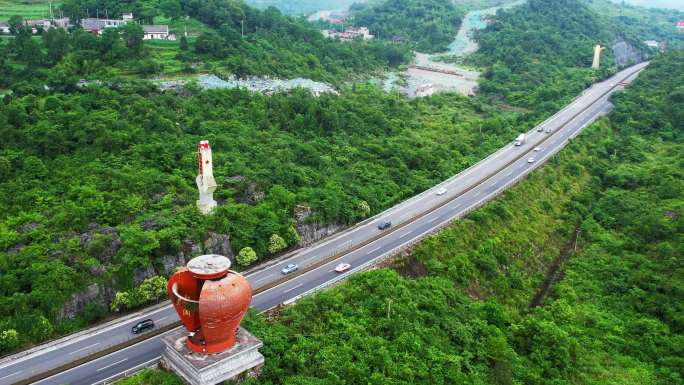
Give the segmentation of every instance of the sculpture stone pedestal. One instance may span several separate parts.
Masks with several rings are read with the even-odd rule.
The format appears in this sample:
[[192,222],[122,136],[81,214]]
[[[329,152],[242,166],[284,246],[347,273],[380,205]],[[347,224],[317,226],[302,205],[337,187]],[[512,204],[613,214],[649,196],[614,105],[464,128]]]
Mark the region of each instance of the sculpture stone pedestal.
[[243,328],[238,328],[236,344],[228,350],[217,354],[198,354],[191,351],[186,344],[187,332],[181,329],[167,335],[162,339],[165,345],[165,349],[162,356],[162,363],[168,369],[172,370],[184,379],[190,385],[214,385],[227,380],[233,379],[242,373],[249,371],[253,372],[263,365],[265,357],[257,350],[263,345],[261,341]]

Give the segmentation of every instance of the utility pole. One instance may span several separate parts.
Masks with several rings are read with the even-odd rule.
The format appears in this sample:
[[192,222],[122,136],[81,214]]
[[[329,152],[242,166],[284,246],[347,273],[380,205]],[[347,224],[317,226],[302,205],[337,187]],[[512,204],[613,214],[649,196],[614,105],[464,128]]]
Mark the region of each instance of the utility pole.
[[390,319],[390,313],[391,309],[392,299],[390,299],[392,298],[388,299],[387,316],[388,319]]
[[576,234],[576,236],[574,246],[574,251],[576,254],[577,250],[578,240],[581,233],[581,229],[577,229]]
[[241,21],[241,37],[244,37],[244,16]]

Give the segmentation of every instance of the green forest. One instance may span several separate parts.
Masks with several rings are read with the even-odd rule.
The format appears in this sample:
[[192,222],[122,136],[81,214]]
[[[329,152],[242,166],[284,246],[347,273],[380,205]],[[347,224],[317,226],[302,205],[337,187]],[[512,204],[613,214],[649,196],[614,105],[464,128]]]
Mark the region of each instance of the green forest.
[[469,59],[474,64],[487,68],[484,79],[480,84],[480,89],[496,101],[500,101],[516,106],[534,108],[537,113],[547,114],[557,110],[592,82],[605,75],[613,64],[611,50],[603,51],[601,71],[591,70],[594,45],[613,40],[608,26],[580,0],[529,0],[523,5],[507,10],[500,10],[494,22],[475,36],[481,48]]
[[453,3],[439,0],[385,0],[387,1],[355,4],[351,9],[353,15],[352,23],[357,26],[365,26],[369,28],[371,33],[382,39],[389,40],[395,38],[407,40],[418,50],[424,52],[437,52],[444,51],[457,33],[464,14],[456,8]]
[[300,301],[268,317],[252,314],[245,325],[264,340],[265,366],[259,379],[248,379],[246,384],[331,384],[354,383],[393,384],[429,383],[526,384],[681,384],[684,380],[684,306],[684,265],[680,256],[684,253],[683,132],[681,103],[684,90],[684,54],[680,52],[657,58],[630,89],[614,98],[615,112],[592,126],[546,166],[490,204],[419,245],[412,253],[393,267],[357,274],[343,284]]
[[[576,1],[564,0],[564,6],[578,7],[576,16],[550,0],[531,0],[525,6],[501,13],[478,37],[482,51],[472,61],[487,70],[480,97],[467,98],[451,93],[410,101],[355,80],[375,71],[407,62],[410,48],[440,50],[454,35],[461,17],[451,4],[406,1],[405,14],[394,21],[381,4],[363,11],[402,34],[413,33],[409,15],[437,20],[409,46],[380,41],[343,43],[323,38],[316,27],[271,8],[258,10],[232,0],[169,0],[151,8],[148,1],[121,2],[105,0],[65,0],[62,7],[75,19],[89,15],[83,9],[106,8],[112,18],[132,8],[140,21],[167,19],[175,29],[190,23],[197,34],[176,42],[145,42],[138,24],[108,30],[100,37],[81,31],[47,30],[34,37],[18,16],[10,20],[15,37],[0,37],[0,255],[0,354],[82,328],[111,314],[110,310],[133,307],[164,294],[159,276],[141,284],[133,277],[151,270],[163,275],[166,258],[196,247],[202,250],[208,234],[226,234],[235,253],[250,248],[261,262],[299,244],[293,210],[300,205],[312,208],[310,221],[345,226],[367,218],[472,165],[560,107],[592,81],[611,73],[612,59],[608,51],[601,71],[588,70],[593,42],[611,34],[594,12]],[[681,112],[676,110],[682,79],[656,92],[677,61],[663,57],[649,69],[650,78],[618,99],[615,115],[555,161],[562,171],[545,170],[510,194],[418,248],[404,267],[361,275],[347,284],[288,309],[269,328],[260,316],[251,316],[249,326],[268,342],[265,382],[303,383],[320,377],[336,383],[345,378],[367,383],[421,382],[430,367],[441,370],[443,382],[509,380],[543,384],[542,378],[579,380],[584,371],[577,340],[591,331],[588,325],[554,325],[548,340],[570,341],[566,353],[534,351],[519,345],[538,328],[555,323],[556,308],[541,306],[528,313],[525,307],[553,259],[567,248],[568,237],[591,216],[606,235],[593,240],[584,229],[578,241],[582,254],[604,239],[618,237],[613,247],[623,247],[629,234],[646,232],[623,217],[613,230],[616,213],[594,213],[594,206],[612,186],[603,183],[608,171],[624,167],[625,193],[638,203],[674,186],[636,192],[628,189],[636,176],[645,177],[659,164],[678,165]],[[203,90],[192,84],[180,90],[163,91],[146,79],[161,75],[187,76],[198,73],[308,77],[336,84],[340,93],[315,97],[303,89],[267,96],[240,90]],[[660,381],[668,376],[677,381],[677,351],[662,346],[679,318],[674,302],[657,330],[659,351],[639,358],[625,345],[615,345],[624,358],[623,366]],[[195,207],[195,144],[207,138],[213,146],[219,208],[213,217],[200,217]],[[62,304],[94,283],[137,298],[108,308],[94,301],[75,319],[61,319]],[[650,216],[647,224],[663,226],[652,234],[665,237],[681,234],[681,224]],[[548,297],[584,315],[587,304],[560,295],[568,276]],[[646,96],[654,100],[670,115],[625,107]],[[521,257],[542,246],[551,248],[537,257],[541,265],[529,267]],[[332,365],[342,354],[359,365],[338,373]],[[628,315],[601,308],[600,315],[626,322]],[[503,241],[521,233],[527,240],[503,249]],[[545,197],[551,184],[560,206],[551,198],[530,203],[528,197]],[[624,249],[625,255],[650,255],[651,249]],[[662,250],[678,250],[681,242],[670,238]],[[656,373],[656,355],[670,364]],[[410,355],[430,357],[417,368]],[[682,206],[674,206],[672,221],[679,221]],[[372,376],[359,370],[364,364],[377,369]],[[652,189],[657,185],[650,181],[633,186]],[[268,246],[272,238],[282,239],[277,249]],[[553,53],[558,44],[566,49],[561,57]],[[600,208],[611,209],[617,202],[607,200]],[[648,144],[660,146],[651,154],[645,152]],[[671,180],[682,181],[672,165]],[[407,316],[416,312],[426,315],[425,320]],[[526,211],[526,218],[516,218],[515,210]],[[618,372],[617,366],[593,369]],[[527,366],[536,368],[536,373],[522,373]],[[558,367],[570,356],[573,365]],[[614,351],[596,348],[610,358]],[[604,163],[603,175],[594,167]],[[569,207],[583,214],[568,214]]]
[[66,0],[60,9],[75,22],[89,15],[89,9],[108,9],[110,17],[120,17],[121,12],[132,9],[141,22],[148,22],[156,17],[168,17],[179,36],[188,23],[182,20],[184,15],[190,16],[194,24],[202,24],[200,36],[180,36],[179,42],[165,41],[142,44],[143,32],[139,25],[129,24],[119,29],[108,28],[100,38],[77,28],[72,34],[57,28],[39,32],[45,38],[37,39],[31,37],[30,28],[22,24],[22,16],[16,15],[9,20],[14,39],[0,39],[0,87],[20,92],[30,87],[30,93],[35,94],[44,88],[42,83],[58,89],[73,88],[79,79],[114,81],[117,77],[148,78],[161,75],[186,76],[200,71],[241,75],[267,75],[287,78],[302,77],[326,81],[337,85],[360,73],[367,73],[405,62],[410,56],[407,47],[376,42],[352,42],[345,44],[324,38],[315,27],[305,21],[282,15],[276,8],[258,10],[232,0],[201,1],[189,0],[171,0],[164,2],[165,6],[149,9],[142,0],[130,4],[114,1]]
[[[52,317],[69,295],[92,280],[126,286],[133,271],[158,263],[161,257],[179,252],[187,239],[199,241],[207,231],[230,235],[234,251],[249,246],[262,258],[268,257],[267,242],[274,233],[284,237],[288,245],[296,245],[297,235],[293,230],[293,206],[303,204],[313,208],[316,220],[346,224],[358,221],[453,175],[507,142],[515,133],[515,119],[475,112],[475,103],[455,95],[445,95],[428,102],[407,103],[397,95],[387,95],[374,88],[360,87],[341,96],[327,95],[317,98],[304,90],[268,97],[237,90],[195,91],[194,95],[159,94],[154,87],[125,83],[117,89],[94,85],[66,94],[11,96],[0,107],[0,135],[4,138],[0,155],[0,204],[3,208],[0,229],[3,275],[0,279],[0,313],[5,321],[22,328],[34,317]],[[194,202],[196,198],[194,149],[201,138],[212,142],[220,206],[214,216],[199,221]],[[115,226],[122,245],[117,254],[105,259],[101,253],[112,240],[105,237],[101,246],[84,249],[78,238],[98,226]],[[251,187],[265,196],[255,199],[247,192]]]

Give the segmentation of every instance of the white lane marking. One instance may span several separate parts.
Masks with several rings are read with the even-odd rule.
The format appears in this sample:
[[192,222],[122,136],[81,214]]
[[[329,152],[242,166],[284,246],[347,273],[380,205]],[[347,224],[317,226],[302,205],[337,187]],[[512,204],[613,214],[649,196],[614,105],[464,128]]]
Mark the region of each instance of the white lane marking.
[[427,221],[427,223],[431,223],[437,220],[438,218],[439,217],[435,217]]
[[104,370],[108,368],[116,365],[126,361],[129,359],[127,358],[125,358],[121,360],[96,370],[98,372]]
[[475,191],[474,197],[476,197],[480,195],[481,191],[477,191],[476,193]]
[[170,316],[165,316],[161,318],[160,318],[157,320],[158,322],[163,320],[169,317]]
[[300,287],[303,286],[304,283],[301,283],[289,289],[283,291],[283,293],[287,293]]
[[272,276],[270,275],[267,276],[253,282],[254,285],[258,285],[257,284],[270,278]]
[[497,184],[497,182],[495,182],[491,184],[490,187],[495,187]]
[[507,177],[512,175],[513,171],[512,169],[508,174],[506,174]]
[[414,231],[412,230],[410,231],[409,231],[405,233],[399,237],[400,239],[405,237],[412,233]]
[[22,370],[19,370],[19,371],[12,373],[8,375],[6,375],[2,377],[0,377],[0,379],[4,379],[18,374],[22,372]]
[[379,250],[380,250],[381,247],[378,247],[374,249],[369,251],[368,253],[367,251],[367,255],[369,255]]
[[99,342],[92,344],[76,350],[69,353],[71,355],[75,354],[86,349],[93,347],[100,344],[100,342]]
[[451,207],[451,210],[455,210],[459,208],[461,205],[461,203],[456,204],[455,206]]

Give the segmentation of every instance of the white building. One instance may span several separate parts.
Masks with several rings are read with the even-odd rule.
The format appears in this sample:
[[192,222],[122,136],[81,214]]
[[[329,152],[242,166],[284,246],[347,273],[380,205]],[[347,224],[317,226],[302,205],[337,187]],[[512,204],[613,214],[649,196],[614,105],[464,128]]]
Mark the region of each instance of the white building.
[[333,30],[325,30],[321,31],[325,37],[338,39],[342,41],[351,41],[356,39],[369,40],[373,39],[375,37],[369,33],[369,29],[366,27],[353,28],[349,27],[345,31],[341,32]]
[[175,34],[170,34],[169,31],[168,25],[143,25],[144,35],[143,40],[176,40]]
[[89,18],[81,19],[81,25],[83,29],[94,33],[101,34],[105,28],[116,28],[122,26],[132,20],[130,19],[109,19]]

